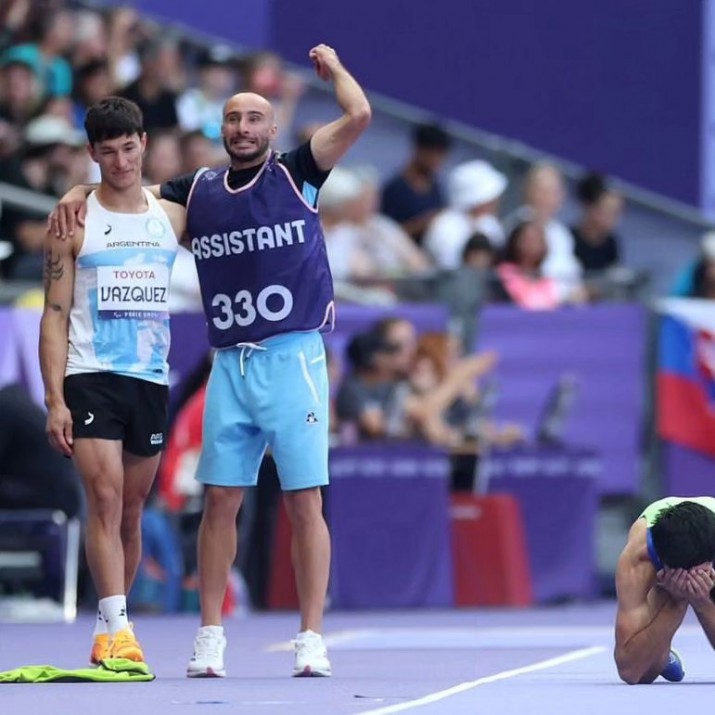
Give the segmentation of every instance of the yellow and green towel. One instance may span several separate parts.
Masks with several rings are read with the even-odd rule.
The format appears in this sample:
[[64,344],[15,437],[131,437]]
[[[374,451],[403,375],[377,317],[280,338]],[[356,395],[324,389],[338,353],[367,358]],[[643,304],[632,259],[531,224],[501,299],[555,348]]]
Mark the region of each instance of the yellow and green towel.
[[47,683],[56,682],[63,683],[86,682],[144,682],[154,680],[156,676],[151,673],[146,663],[139,663],[125,659],[112,659],[103,661],[97,668],[89,668],[70,670],[62,669],[48,665],[25,666],[12,670],[0,672],[0,684],[7,683]]

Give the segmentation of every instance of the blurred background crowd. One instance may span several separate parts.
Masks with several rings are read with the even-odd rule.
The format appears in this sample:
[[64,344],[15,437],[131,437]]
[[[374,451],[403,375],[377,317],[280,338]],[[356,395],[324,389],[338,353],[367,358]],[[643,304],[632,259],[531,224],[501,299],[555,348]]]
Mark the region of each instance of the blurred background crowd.
[[[591,166],[579,168],[532,153],[511,154],[486,147],[442,117],[415,110],[413,117],[391,115],[389,103],[376,102],[376,122],[366,137],[330,175],[320,194],[320,213],[339,302],[381,309],[381,316],[347,335],[338,350],[329,344],[334,446],[386,440],[421,441],[450,453],[453,490],[474,490],[479,457],[494,447],[506,449],[530,441],[531,425],[491,416],[502,354],[480,344],[480,314],[487,306],[500,305],[526,311],[583,311],[614,303],[650,304],[658,296],[715,299],[715,234],[695,212],[677,212]],[[226,163],[220,135],[223,102],[236,91],[256,91],[277,106],[278,150],[306,142],[325,113],[326,95],[305,70],[289,66],[270,51],[252,52],[152,20],[131,8],[49,0],[7,0],[0,7],[0,300],[10,306],[38,308],[47,213],[69,187],[99,179],[86,151],[83,123],[86,107],[113,93],[134,100],[142,110],[149,141],[143,167],[147,186],[202,168]],[[0,420],[9,422],[0,439],[0,508],[47,507],[82,516],[81,496],[68,463],[50,453],[45,443],[42,407],[16,383],[0,390]],[[179,520],[187,578],[192,575],[193,530],[201,495],[192,478],[200,445],[204,387],[212,359],[207,350],[174,387],[171,435],[153,503]],[[243,565],[254,606],[264,606],[270,522],[261,516],[275,507],[276,483],[269,460],[244,532],[256,546]],[[172,300],[174,313],[201,311],[193,258],[183,250],[174,270]],[[643,483],[634,496],[639,502],[658,491],[658,473],[649,456],[653,435],[652,414],[643,418]],[[422,330],[400,312],[406,303],[442,306],[448,318],[441,330]],[[553,409],[563,409],[568,396],[562,389]],[[361,78],[349,55],[343,61]],[[654,225],[658,240],[648,241]]]

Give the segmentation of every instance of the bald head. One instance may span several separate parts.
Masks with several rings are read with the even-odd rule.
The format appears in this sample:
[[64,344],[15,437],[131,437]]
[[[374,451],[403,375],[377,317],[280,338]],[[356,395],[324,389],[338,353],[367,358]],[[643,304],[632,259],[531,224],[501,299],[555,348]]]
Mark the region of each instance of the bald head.
[[538,164],[530,170],[526,177],[525,188],[525,195],[526,203],[531,206],[542,219],[550,219],[561,209],[565,196],[565,189],[562,175],[558,168],[551,164]]
[[274,111],[270,102],[258,93],[243,92],[234,95],[225,102],[222,129],[222,135],[224,146],[231,159],[231,163],[234,169],[248,168],[264,161],[270,149],[270,144],[277,134]]
[[224,121],[229,114],[238,112],[242,114],[252,112],[256,112],[261,114],[272,123],[275,121],[274,109],[269,101],[264,97],[256,93],[250,92],[242,92],[234,95],[227,100],[224,106]]

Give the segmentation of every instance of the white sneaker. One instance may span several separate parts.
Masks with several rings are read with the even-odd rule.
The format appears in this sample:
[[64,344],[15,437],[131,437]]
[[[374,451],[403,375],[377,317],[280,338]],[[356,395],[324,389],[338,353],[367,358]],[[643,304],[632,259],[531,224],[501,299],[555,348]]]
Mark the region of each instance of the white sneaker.
[[221,626],[205,626],[198,629],[194,644],[194,652],[187,667],[187,677],[194,678],[225,677],[226,673],[224,665],[223,655],[227,642]]
[[331,666],[323,640],[321,635],[309,630],[298,634],[293,642],[295,653],[295,659],[293,673],[293,677],[330,677],[332,673]]

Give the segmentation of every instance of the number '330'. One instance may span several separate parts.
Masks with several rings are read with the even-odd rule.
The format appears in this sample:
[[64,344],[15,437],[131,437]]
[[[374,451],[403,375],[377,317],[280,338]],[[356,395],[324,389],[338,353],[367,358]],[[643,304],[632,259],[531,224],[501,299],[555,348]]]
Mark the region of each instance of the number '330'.
[[[284,319],[291,313],[293,305],[293,297],[291,293],[286,287],[278,285],[269,285],[260,291],[254,300],[253,295],[247,290],[239,290],[233,298],[226,294],[220,293],[214,296],[211,303],[212,307],[217,308],[220,314],[213,316],[213,323],[219,330],[227,330],[235,324],[242,327],[250,326],[258,316],[273,323]],[[272,296],[277,296],[283,304],[278,310],[274,310],[268,306],[268,301]],[[279,301],[273,300],[273,305]]]

